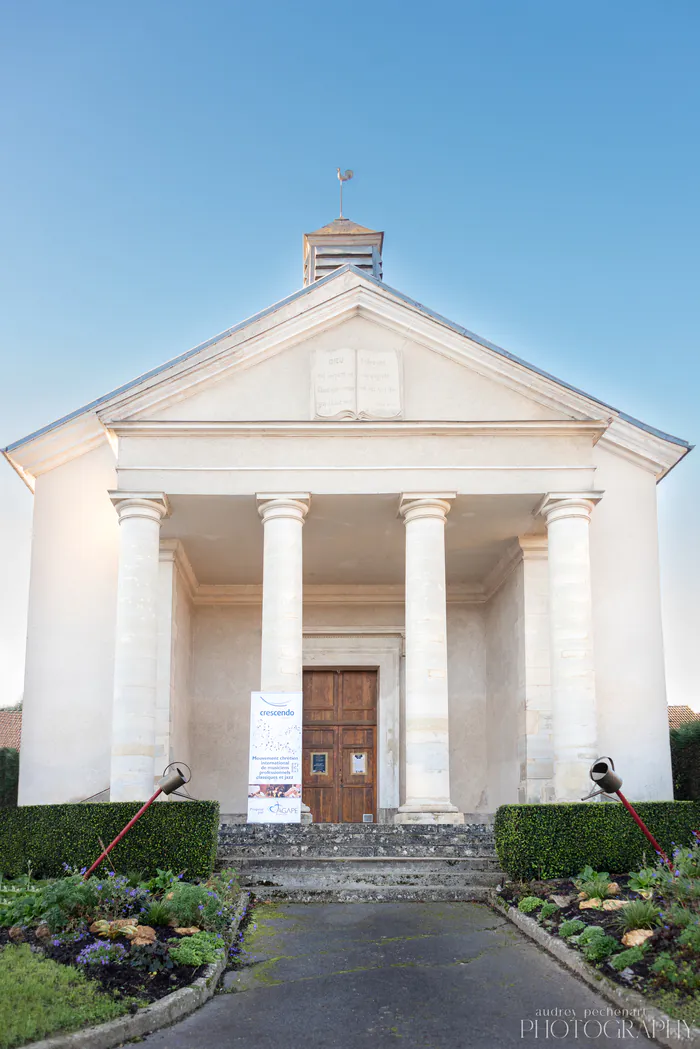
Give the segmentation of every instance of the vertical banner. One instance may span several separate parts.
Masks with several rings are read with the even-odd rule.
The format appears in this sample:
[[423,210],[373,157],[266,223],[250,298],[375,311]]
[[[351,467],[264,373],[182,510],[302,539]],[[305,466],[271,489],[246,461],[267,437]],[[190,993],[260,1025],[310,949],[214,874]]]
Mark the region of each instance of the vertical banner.
[[251,692],[250,748],[247,823],[286,823],[301,822],[302,717],[303,693]]

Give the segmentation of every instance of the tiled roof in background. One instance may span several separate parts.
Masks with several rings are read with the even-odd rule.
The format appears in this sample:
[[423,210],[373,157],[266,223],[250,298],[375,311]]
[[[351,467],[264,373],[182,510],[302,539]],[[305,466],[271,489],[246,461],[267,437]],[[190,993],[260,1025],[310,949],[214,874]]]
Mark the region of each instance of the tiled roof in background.
[[22,711],[0,711],[0,748],[11,748],[19,750],[20,746],[22,719]]
[[675,705],[677,706],[668,705],[668,711],[669,725],[671,729],[678,728],[683,724],[697,720],[700,720],[700,714],[696,713],[687,705]]

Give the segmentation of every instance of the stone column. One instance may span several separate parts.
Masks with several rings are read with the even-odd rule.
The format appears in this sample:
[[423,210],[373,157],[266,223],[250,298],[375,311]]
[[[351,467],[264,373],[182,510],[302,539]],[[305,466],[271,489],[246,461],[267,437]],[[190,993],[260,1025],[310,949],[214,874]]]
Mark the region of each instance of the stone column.
[[552,731],[554,770],[554,793],[556,801],[579,801],[592,789],[588,770],[598,756],[596,701],[593,650],[591,580],[589,549],[590,514],[602,493],[549,494],[538,509],[546,519],[548,532],[548,557]]
[[302,575],[302,528],[309,506],[310,497],[308,493],[295,493],[288,495],[258,495],[258,508],[264,527],[261,675],[261,691],[298,692],[302,690],[302,610],[303,598]]
[[[303,688],[303,626],[302,526],[309,508],[310,493],[262,494],[257,495],[259,513],[264,527],[262,630],[261,659],[261,691],[280,692],[301,692]],[[309,807],[302,802],[302,823],[309,823],[313,820]]]
[[111,492],[110,495],[119,516],[119,553],[110,785],[110,800],[115,801],[145,801],[154,792],[158,626],[157,621],[160,523],[170,510],[164,494]]
[[406,528],[405,606],[406,654],[406,714],[405,718],[406,764],[405,779],[406,799],[395,818],[398,823],[463,823],[464,817],[450,801],[448,699],[446,618],[445,520],[455,493],[420,494],[403,494],[400,505]]

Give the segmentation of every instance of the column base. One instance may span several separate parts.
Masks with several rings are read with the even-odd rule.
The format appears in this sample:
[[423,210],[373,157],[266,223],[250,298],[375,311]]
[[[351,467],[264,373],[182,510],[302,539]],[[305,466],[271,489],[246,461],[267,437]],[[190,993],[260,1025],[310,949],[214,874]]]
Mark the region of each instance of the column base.
[[430,824],[459,825],[464,824],[464,813],[458,811],[454,805],[437,805],[434,809],[426,806],[412,806],[406,805],[400,807],[394,818],[394,824],[417,824],[426,825]]

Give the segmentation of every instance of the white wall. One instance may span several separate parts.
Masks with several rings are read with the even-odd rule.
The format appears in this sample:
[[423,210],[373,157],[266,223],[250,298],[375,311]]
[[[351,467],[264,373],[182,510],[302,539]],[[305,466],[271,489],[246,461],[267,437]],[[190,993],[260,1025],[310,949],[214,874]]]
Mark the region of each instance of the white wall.
[[486,714],[486,731],[488,774],[488,800],[487,811],[494,811],[499,805],[517,802],[519,777],[518,749],[519,711],[524,702],[523,592],[523,566],[521,561],[510,573],[485,607],[487,705]]
[[633,800],[660,800],[672,798],[672,784],[660,599],[655,478],[651,473],[597,446],[595,452],[598,467],[596,486],[605,493],[592,515],[590,532],[594,633],[594,652],[600,753],[612,756],[624,782],[624,792]]
[[20,804],[76,802],[109,787],[117,571],[118,519],[106,492],[115,486],[114,457],[109,445],[104,445],[39,477],[36,482],[19,795]]
[[[192,794],[197,797],[218,799],[224,813],[243,813],[246,808],[250,692],[259,688],[261,611],[258,605],[202,605],[192,608],[193,638],[191,733]],[[448,644],[450,700],[450,754],[452,801],[464,812],[488,810],[486,794],[485,701],[485,665],[482,609],[478,606],[448,606]],[[403,627],[403,605],[309,605],[304,607],[304,629],[308,631],[356,626],[358,635],[364,630]]]
[[482,606],[448,605],[447,619],[451,801],[462,812],[490,811],[487,787],[487,755],[486,724],[488,700],[486,677],[486,647],[484,610]]
[[[173,666],[170,723],[170,746],[168,762],[181,761],[191,764],[191,738],[193,619],[193,609],[187,593],[187,589],[180,573],[176,571],[173,619]],[[161,771],[156,769],[157,774]]]

